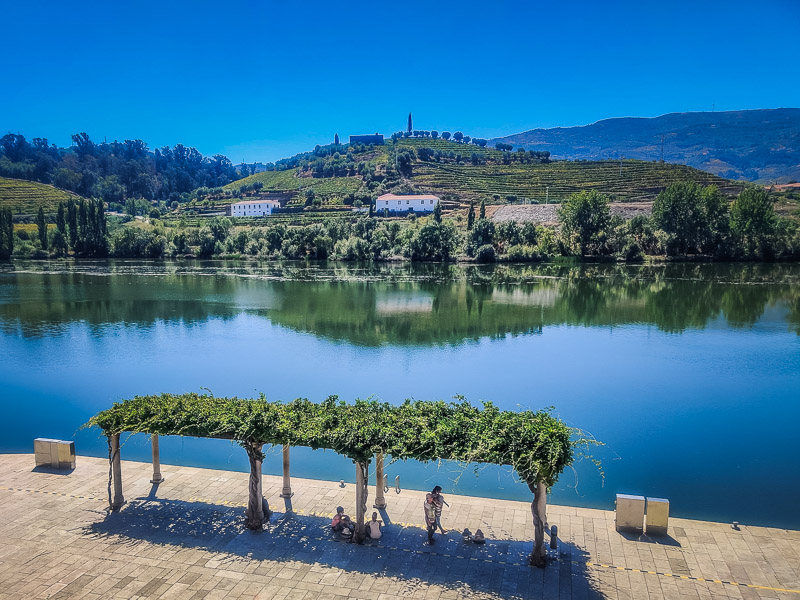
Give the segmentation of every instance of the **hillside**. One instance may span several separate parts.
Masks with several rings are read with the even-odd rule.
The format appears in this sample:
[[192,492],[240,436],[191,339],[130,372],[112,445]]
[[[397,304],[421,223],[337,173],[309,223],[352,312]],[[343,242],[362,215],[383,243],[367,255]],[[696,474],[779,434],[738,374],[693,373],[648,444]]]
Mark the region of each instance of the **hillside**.
[[673,113],[653,118],[636,118],[632,117],[605,119],[586,126],[532,130],[492,140],[491,144],[502,142],[534,150],[549,150],[554,158],[577,160],[593,160],[623,157],[647,161],[660,160],[662,134],[664,138],[663,152],[665,162],[687,165],[730,179],[785,183],[792,180],[800,180],[800,108],[783,108],[778,109],[719,112]]
[[[503,203],[509,201],[558,202],[575,192],[585,189],[596,189],[610,195],[617,201],[650,201],[671,182],[690,180],[705,185],[716,184],[728,194],[736,194],[743,185],[687,166],[634,160],[614,161],[561,161],[545,162],[515,153],[431,138],[403,138],[394,143],[353,151],[344,147],[335,155],[300,160],[297,167],[288,170],[261,172],[228,184],[223,189],[230,192],[255,184],[261,185],[260,195],[280,196],[284,204],[303,205],[308,189],[325,204],[350,204],[356,199],[366,200],[396,186],[418,192],[431,192],[444,197],[450,207],[455,201],[465,206],[470,200]],[[328,162],[335,161],[342,176],[314,176],[314,169],[321,170],[320,161],[328,172]],[[394,166],[402,155],[411,156],[410,171],[396,173]]]
[[29,181],[0,177],[0,208],[10,208],[14,214],[34,214],[41,205],[46,212],[55,212],[60,201],[66,201],[71,198],[78,199],[79,197],[69,192],[44,184]]

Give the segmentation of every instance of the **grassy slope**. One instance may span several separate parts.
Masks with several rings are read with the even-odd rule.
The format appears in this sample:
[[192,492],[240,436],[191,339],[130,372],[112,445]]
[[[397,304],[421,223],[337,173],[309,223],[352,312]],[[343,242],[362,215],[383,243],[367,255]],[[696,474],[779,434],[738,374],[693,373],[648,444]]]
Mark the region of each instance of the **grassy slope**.
[[72,198],[79,200],[79,196],[52,186],[34,182],[0,177],[0,208],[10,208],[14,214],[34,214],[41,205],[46,212],[55,212],[60,201],[66,201]]
[[[463,201],[485,198],[490,201],[493,194],[499,194],[504,202],[507,195],[514,195],[521,199],[544,201],[548,186],[550,201],[560,201],[570,194],[583,189],[595,189],[609,194],[619,201],[651,200],[672,181],[691,180],[703,185],[716,184],[728,193],[735,194],[742,189],[742,184],[682,165],[627,160],[623,162],[621,174],[619,161],[579,162],[555,162],[547,164],[492,164],[473,166],[469,159],[474,152],[499,162],[503,154],[497,150],[441,140],[421,139],[402,139],[397,146],[415,148],[423,146],[462,155],[463,164],[426,162],[415,161],[412,178],[408,182],[420,192],[453,193]],[[300,191],[313,187],[318,194],[328,199],[357,191],[362,183],[358,177],[325,178],[297,177],[296,169],[284,171],[258,173],[225,186],[228,190],[258,181],[263,182],[265,191]],[[393,145],[389,143],[370,157],[378,164],[393,160]]]

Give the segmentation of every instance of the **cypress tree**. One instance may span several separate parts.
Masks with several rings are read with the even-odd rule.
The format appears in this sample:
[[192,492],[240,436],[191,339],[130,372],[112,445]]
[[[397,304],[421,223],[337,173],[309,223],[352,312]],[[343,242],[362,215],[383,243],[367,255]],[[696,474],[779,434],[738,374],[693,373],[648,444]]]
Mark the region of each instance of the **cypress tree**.
[[473,227],[475,219],[474,202],[473,200],[470,200],[470,204],[468,213],[467,218],[467,227],[470,231]]
[[81,199],[78,207],[78,235],[76,245],[76,250],[84,251],[86,245],[88,233],[88,220],[86,203],[84,199]]
[[69,245],[74,251],[78,240],[78,232],[77,209],[76,203],[71,198],[67,206],[67,219],[69,235]]
[[442,213],[441,206],[440,202],[437,201],[437,202],[434,209],[433,214],[434,221],[437,223],[441,223],[442,221]]
[[56,224],[59,232],[66,237],[66,222],[64,206],[63,202],[59,202],[58,207]]
[[408,133],[411,133],[412,131],[412,116],[411,111],[408,116]]
[[486,217],[485,205],[485,201],[483,200],[482,200],[480,205],[479,218],[481,219],[485,219]]
[[336,134],[335,132],[334,144],[338,146],[340,143],[339,137],[337,132]]
[[40,205],[37,215],[36,222],[38,230],[38,234],[42,250],[46,250],[48,246],[47,231],[47,225],[44,214],[43,208]]
[[108,251],[107,224],[105,214],[104,203],[102,199],[98,199],[97,220],[97,229],[98,235],[96,252],[98,256],[107,256]]
[[13,245],[14,241],[13,236],[13,217],[10,209],[0,209],[0,259],[9,259],[13,253]]

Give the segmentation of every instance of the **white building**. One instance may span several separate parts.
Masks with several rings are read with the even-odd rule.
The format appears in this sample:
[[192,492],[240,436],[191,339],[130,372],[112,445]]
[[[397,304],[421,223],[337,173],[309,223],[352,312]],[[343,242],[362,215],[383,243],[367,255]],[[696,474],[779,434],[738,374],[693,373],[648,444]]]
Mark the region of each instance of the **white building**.
[[231,204],[231,217],[261,217],[271,215],[274,208],[279,208],[279,203],[274,200],[253,199],[253,200],[239,202]]
[[432,212],[439,201],[439,197],[432,195],[397,195],[389,193],[379,196],[376,200],[376,212],[381,212],[387,209],[391,212],[407,212],[412,209],[415,212]]

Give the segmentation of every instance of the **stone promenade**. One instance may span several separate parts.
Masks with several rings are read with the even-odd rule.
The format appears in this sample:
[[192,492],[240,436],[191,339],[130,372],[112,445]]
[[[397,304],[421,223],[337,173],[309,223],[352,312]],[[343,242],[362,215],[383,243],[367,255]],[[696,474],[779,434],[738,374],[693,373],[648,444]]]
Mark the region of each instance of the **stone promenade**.
[[[166,481],[156,488],[150,484],[152,465],[122,461],[126,506],[116,514],[107,512],[108,462],[80,456],[73,472],[34,469],[33,455],[0,455],[0,599],[74,599],[150,598],[295,600],[356,598],[364,600],[486,598],[520,599],[653,598],[800,598],[800,531],[741,526],[736,532],[727,524],[671,519],[668,538],[625,537],[614,530],[614,512],[549,505],[548,523],[558,525],[561,544],[546,569],[526,567],[525,559],[531,548],[532,525],[529,504],[450,495],[443,521],[453,531],[428,547],[421,527],[423,492],[388,492],[383,539],[361,546],[338,541],[329,530],[330,516],[338,504],[354,515],[354,485],[293,478],[293,499],[280,499],[281,478],[264,476],[264,492],[275,514],[264,532],[248,532],[242,524],[248,474],[162,465]],[[484,547],[464,543],[457,532],[466,527],[483,529],[488,539]]]

